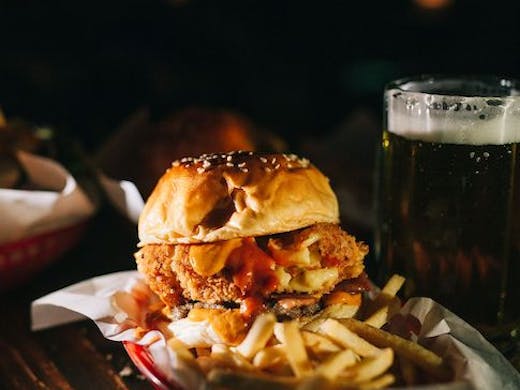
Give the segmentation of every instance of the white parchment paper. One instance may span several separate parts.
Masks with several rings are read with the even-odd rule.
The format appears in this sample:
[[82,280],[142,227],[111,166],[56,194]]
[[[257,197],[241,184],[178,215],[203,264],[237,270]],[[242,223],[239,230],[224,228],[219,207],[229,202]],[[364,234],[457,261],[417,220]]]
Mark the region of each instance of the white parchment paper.
[[[107,339],[118,341],[126,340],[149,346],[157,367],[170,379],[174,379],[186,388],[193,389],[203,389],[204,381],[200,374],[183,361],[176,353],[166,346],[164,337],[157,331],[148,332],[141,338],[137,338],[135,330],[143,313],[133,313],[123,312],[112,302],[115,294],[122,291],[130,292],[137,284],[145,285],[137,271],[127,271],[96,277],[76,284],[45,296],[33,302],[31,307],[32,327],[34,331],[87,318],[93,320]],[[415,316],[422,324],[419,341],[427,343],[430,348],[447,359],[454,368],[456,381],[468,382],[470,386],[458,385],[428,386],[424,389],[463,389],[472,388],[480,390],[494,389],[509,390],[520,390],[520,375],[497,349],[484,339],[480,333],[451,312],[429,298],[412,298],[402,307],[401,314]],[[157,340],[150,345],[150,340]]]
[[[78,184],[74,177],[60,164],[53,160],[25,152],[19,151],[17,155],[19,161],[27,175],[28,183],[30,190],[0,188],[0,244],[13,242],[42,233],[51,231],[76,224],[88,219],[95,213],[97,206]],[[137,223],[139,215],[144,205],[142,197],[134,184],[127,181],[114,180],[98,172],[99,183],[111,204],[131,221]]]
[[[30,186],[36,188],[32,190],[8,189],[0,188],[0,244],[14,241],[41,233],[73,225],[87,219],[95,212],[95,205],[78,185],[73,176],[60,164],[50,159],[19,151],[17,156],[27,175]],[[38,190],[39,187],[46,190]]]

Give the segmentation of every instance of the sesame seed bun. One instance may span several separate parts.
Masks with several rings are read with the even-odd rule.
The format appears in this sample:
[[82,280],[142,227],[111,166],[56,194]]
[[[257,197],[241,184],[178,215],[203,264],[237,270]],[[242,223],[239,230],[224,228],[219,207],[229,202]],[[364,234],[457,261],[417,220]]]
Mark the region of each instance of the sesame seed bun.
[[140,246],[151,244],[185,244],[226,240],[241,237],[259,236],[291,231],[322,222],[339,223],[338,203],[327,178],[310,162],[295,155],[267,154],[239,151],[222,154],[203,155],[197,158],[184,158],[173,163],[156,185],[141,214],[138,227]]

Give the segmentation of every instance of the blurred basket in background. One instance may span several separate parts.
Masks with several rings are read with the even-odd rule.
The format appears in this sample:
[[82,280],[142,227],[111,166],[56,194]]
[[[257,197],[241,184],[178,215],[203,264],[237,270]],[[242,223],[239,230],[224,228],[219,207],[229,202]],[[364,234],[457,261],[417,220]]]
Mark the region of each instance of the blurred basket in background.
[[81,239],[88,225],[88,221],[83,221],[76,224],[16,241],[0,245],[0,291],[5,291],[16,287],[28,282],[40,271],[50,264],[58,259],[66,252],[74,247]]
[[7,121],[0,110],[0,199],[3,212],[0,233],[0,291],[5,291],[19,286],[30,281],[40,271],[76,245],[83,235],[90,219],[95,213],[100,201],[100,195],[96,183],[95,172],[80,145],[64,133],[48,126],[39,126],[19,118],[13,118]]

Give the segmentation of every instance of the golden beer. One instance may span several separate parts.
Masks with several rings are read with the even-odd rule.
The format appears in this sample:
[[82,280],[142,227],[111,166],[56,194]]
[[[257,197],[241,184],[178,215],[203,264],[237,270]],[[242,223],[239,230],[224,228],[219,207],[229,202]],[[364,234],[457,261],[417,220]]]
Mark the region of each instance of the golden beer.
[[514,117],[510,106],[520,102],[515,98],[504,97],[445,95],[447,88],[445,84],[441,95],[414,91],[408,97],[406,92],[396,88],[386,92],[388,116],[381,140],[378,182],[378,222],[376,232],[376,255],[382,278],[393,272],[401,273],[407,277],[406,295],[431,297],[475,325],[494,325],[520,318],[520,152],[519,144],[520,118]]

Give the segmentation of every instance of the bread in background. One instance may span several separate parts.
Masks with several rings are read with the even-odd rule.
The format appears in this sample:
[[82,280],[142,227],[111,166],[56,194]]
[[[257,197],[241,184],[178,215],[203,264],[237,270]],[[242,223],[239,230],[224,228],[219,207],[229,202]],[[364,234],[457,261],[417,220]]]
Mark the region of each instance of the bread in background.
[[46,127],[42,127],[21,118],[16,117],[7,119],[0,108],[0,188],[17,189],[22,189],[25,183],[25,174],[17,158],[16,151],[23,151],[44,156],[49,158],[49,149],[54,149],[52,130]]
[[153,123],[147,110],[141,110],[132,115],[120,129],[110,136],[97,153],[97,162],[104,173],[114,178],[133,181],[144,197],[148,197],[158,179],[174,160],[187,156],[200,155],[205,153],[224,152],[235,150],[244,150],[274,152],[282,152],[285,148],[285,142],[275,134],[259,128],[247,117],[229,109],[214,109],[199,107],[190,107],[171,114]]

